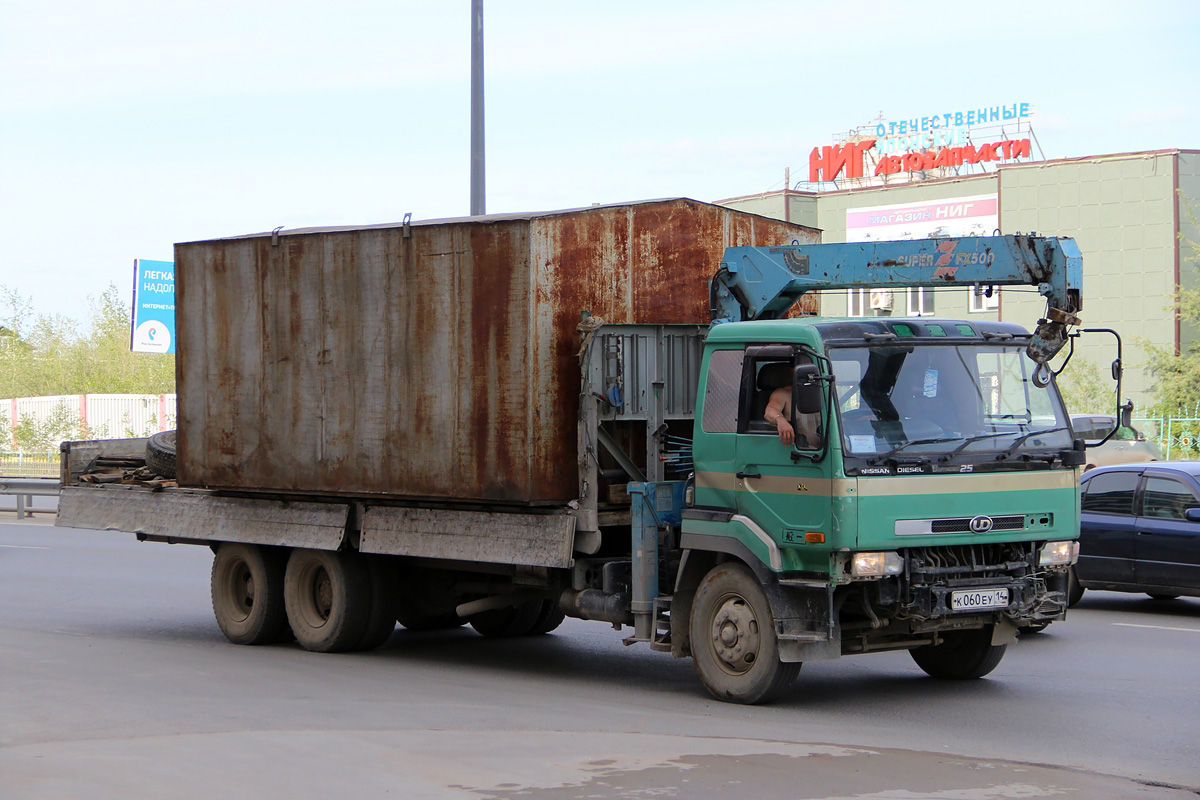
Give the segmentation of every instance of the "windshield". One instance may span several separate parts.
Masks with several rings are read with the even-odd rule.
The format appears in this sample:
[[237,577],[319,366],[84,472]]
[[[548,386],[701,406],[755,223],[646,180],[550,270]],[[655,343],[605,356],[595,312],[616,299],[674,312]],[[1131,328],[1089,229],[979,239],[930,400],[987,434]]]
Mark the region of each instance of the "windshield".
[[1002,452],[1009,458],[1025,452],[1070,449],[1072,441],[1061,400],[1054,386],[1042,389],[1030,380],[1036,365],[1025,355],[1023,346],[1017,345],[890,345],[831,349],[843,449],[848,456],[862,457],[870,463],[893,457],[951,457]]

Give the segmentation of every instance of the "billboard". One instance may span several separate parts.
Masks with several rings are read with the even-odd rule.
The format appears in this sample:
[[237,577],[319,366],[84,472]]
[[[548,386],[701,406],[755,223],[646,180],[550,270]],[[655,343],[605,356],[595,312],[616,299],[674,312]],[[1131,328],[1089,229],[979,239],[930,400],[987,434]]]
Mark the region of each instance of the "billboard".
[[971,108],[897,120],[878,119],[835,136],[836,145],[812,148],[809,161],[809,184],[840,181],[839,187],[885,185],[893,183],[987,172],[987,164],[1033,159],[1032,108],[1028,102],[998,106]]
[[860,242],[886,240],[907,240],[931,237],[992,236],[998,232],[998,198],[996,194],[990,194],[912,203],[846,209],[846,242]]
[[136,352],[175,354],[175,301],[174,262],[135,259],[134,268],[135,272],[131,338],[131,351]]
[[[852,208],[846,210],[846,243],[884,241],[929,238],[999,235],[998,194],[989,194],[910,203]],[[895,301],[892,289],[852,290],[848,293],[848,315],[864,316],[872,312],[891,315],[894,304],[904,304],[902,309],[894,309],[910,316],[922,316],[934,313],[934,293],[928,288],[915,287],[904,290]],[[999,293],[997,286],[971,293],[967,310],[974,312],[998,309]]]

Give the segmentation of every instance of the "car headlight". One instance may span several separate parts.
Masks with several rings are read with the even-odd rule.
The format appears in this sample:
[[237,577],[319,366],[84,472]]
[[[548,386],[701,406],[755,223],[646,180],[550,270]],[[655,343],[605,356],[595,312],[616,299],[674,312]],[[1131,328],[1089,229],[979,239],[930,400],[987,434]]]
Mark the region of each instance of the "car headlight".
[[1079,545],[1077,541],[1061,541],[1057,542],[1049,542],[1042,547],[1039,556],[1039,566],[1063,566],[1076,563],[1078,559]]
[[903,571],[904,563],[903,557],[897,552],[864,552],[855,554],[851,562],[851,574],[855,577],[876,577],[899,574]]

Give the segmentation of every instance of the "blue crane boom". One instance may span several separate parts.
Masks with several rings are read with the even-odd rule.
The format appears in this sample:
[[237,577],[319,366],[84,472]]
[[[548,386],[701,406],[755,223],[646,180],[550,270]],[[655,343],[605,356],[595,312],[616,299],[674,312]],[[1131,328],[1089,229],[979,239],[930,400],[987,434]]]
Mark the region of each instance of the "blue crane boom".
[[709,286],[712,323],[781,318],[806,292],[819,290],[894,287],[924,287],[1016,285],[1034,286],[1047,299],[1048,309],[1029,347],[1030,358],[1043,365],[1065,345],[1067,327],[1079,324],[1077,314],[1082,308],[1082,255],[1073,238],[1007,235],[991,237],[939,238],[858,243],[727,248],[720,267]]

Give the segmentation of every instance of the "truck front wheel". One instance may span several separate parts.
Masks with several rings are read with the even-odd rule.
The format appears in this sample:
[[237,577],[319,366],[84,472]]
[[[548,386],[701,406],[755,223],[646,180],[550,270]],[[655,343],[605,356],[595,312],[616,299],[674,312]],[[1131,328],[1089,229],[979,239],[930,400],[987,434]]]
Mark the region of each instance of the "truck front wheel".
[[287,558],[286,551],[239,543],[221,543],[214,557],[210,583],[213,611],[221,631],[231,643],[250,645],[270,644],[291,639],[291,633],[284,605],[284,577]]
[[910,650],[911,657],[923,671],[935,678],[958,680],[978,679],[988,674],[999,664],[1007,649],[1007,645],[992,645],[992,625],[981,629],[950,631],[941,634],[943,640],[941,644],[920,647]]
[[284,596],[288,619],[299,643],[307,650],[321,652],[341,652],[359,647],[368,631],[372,605],[370,573],[362,557],[355,553],[302,549],[292,550],[285,573]]
[[706,574],[698,586],[692,607],[690,634],[693,657],[700,680],[709,693],[719,700],[750,704],[769,702],[784,692],[798,674],[801,664],[780,662],[773,617],[766,596],[751,570],[741,563],[718,564]]

